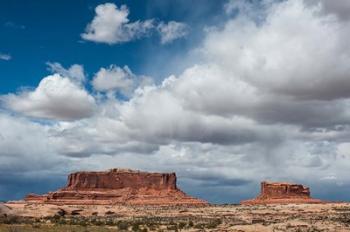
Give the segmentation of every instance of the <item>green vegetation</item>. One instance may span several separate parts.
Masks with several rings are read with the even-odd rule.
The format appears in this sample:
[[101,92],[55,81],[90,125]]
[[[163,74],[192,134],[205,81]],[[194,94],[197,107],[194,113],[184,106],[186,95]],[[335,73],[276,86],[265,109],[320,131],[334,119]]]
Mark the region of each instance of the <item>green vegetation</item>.
[[211,221],[210,221],[205,227],[209,229],[212,229],[217,228],[221,223],[222,225],[222,220],[220,219],[215,219]]
[[88,228],[76,225],[45,225],[47,224],[33,225],[24,224],[16,225],[8,225],[2,224],[4,225],[0,225],[0,232],[115,232],[116,230],[112,228],[101,227],[93,226],[89,226]]
[[191,220],[180,218],[165,218],[155,217],[126,219],[122,220],[114,215],[107,216],[97,216],[95,215],[87,217],[79,216],[81,215],[67,216],[63,214],[57,214],[51,217],[48,217],[37,219],[26,217],[20,217],[12,216],[0,217],[0,232],[56,232],[63,231],[68,232],[72,231],[77,232],[98,232],[121,231],[147,232],[150,231],[181,231],[192,228],[197,229],[215,229],[223,222],[219,219],[205,219],[201,221],[196,220],[197,224]]

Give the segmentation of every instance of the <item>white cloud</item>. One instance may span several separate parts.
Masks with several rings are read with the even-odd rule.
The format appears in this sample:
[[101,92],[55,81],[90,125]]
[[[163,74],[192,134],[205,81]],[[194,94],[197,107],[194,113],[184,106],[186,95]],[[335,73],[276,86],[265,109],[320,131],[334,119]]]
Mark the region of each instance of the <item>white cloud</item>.
[[167,23],[161,22],[157,23],[155,19],[150,19],[143,21],[130,22],[129,17],[129,10],[127,6],[123,5],[119,8],[113,3],[106,3],[97,6],[95,10],[96,14],[92,22],[88,24],[85,30],[86,31],[80,35],[83,39],[100,43],[114,44],[127,42],[147,36],[153,33],[156,29],[160,35],[162,44],[170,43],[172,41],[186,36],[188,32],[188,27],[186,24],[174,21],[171,21]]
[[42,125],[38,123],[34,123],[25,118],[11,115],[0,112],[0,145],[1,149],[0,162],[0,173],[4,173],[6,171],[13,173],[40,171],[46,172],[61,162],[62,158],[57,156],[57,148],[49,134],[50,127]]
[[78,84],[82,84],[84,83],[86,78],[85,76],[84,69],[82,65],[74,64],[66,70],[61,64],[56,62],[52,63],[51,62],[47,62],[49,69],[52,73],[57,73],[61,75],[61,76],[68,77],[76,83]]
[[342,143],[338,144],[337,149],[337,153],[342,156],[349,157],[350,155],[350,143],[346,142],[347,143]]
[[22,113],[28,116],[42,118],[62,120],[73,120],[91,116],[94,112],[95,104],[94,98],[88,94],[86,90],[77,85],[68,78],[55,73],[42,79],[37,88],[32,91],[24,91],[17,94],[9,94],[1,98],[5,103],[6,107],[14,111]]
[[0,60],[3,60],[8,61],[12,59],[12,56],[8,54],[0,53]]
[[95,75],[91,83],[94,89],[101,93],[105,93],[110,99],[116,93],[122,94],[125,97],[131,97],[135,90],[141,89],[146,86],[150,86],[154,85],[154,81],[151,77],[143,75],[136,75],[130,70],[128,66],[124,66],[123,68],[113,65],[111,65],[107,68],[101,68]]
[[131,91],[134,85],[134,82],[136,77],[127,66],[126,66],[122,68],[115,66],[112,65],[108,68],[102,68],[96,73],[92,82],[92,84],[95,90],[100,91],[119,91],[125,94],[130,94]]
[[157,28],[159,31],[161,38],[161,43],[164,44],[172,42],[174,40],[184,37],[188,34],[188,26],[184,23],[177,22],[173,21],[171,21],[166,24],[162,22],[157,26]]
[[112,44],[127,42],[141,37],[147,35],[154,26],[153,24],[153,20],[140,21],[132,22],[128,19],[129,11],[126,5],[122,5],[119,9],[115,4],[111,3],[106,3],[97,6],[95,10],[96,15],[90,24],[86,28],[85,32],[81,35],[83,39],[91,41]]
[[[319,100],[324,99],[335,99],[341,97],[349,97],[350,79],[346,77],[350,70],[348,63],[350,59],[350,51],[346,35],[350,33],[349,24],[340,22],[330,15],[319,15],[320,7],[316,6],[304,7],[303,0],[296,0],[275,4],[268,9],[268,14],[264,23],[258,25],[244,16],[240,16],[235,20],[229,21],[225,26],[224,30],[212,31],[207,39],[204,51],[208,58],[218,62],[237,77],[262,90],[295,97]],[[321,36],[323,40],[319,40]]]

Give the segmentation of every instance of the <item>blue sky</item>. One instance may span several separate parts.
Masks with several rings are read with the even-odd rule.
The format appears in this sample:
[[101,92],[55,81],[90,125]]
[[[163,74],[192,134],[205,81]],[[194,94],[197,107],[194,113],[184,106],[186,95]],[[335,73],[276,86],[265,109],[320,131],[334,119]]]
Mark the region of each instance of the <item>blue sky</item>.
[[126,4],[130,9],[130,21],[143,20],[152,18],[162,21],[168,21],[172,20],[185,22],[191,26],[191,33],[188,37],[163,46],[159,46],[159,36],[155,35],[139,40],[113,46],[106,44],[100,44],[83,40],[80,35],[84,30],[88,22],[93,19],[95,6],[106,2],[104,1],[56,1],[52,2],[42,1],[1,1],[0,5],[1,39],[1,52],[13,56],[9,62],[0,62],[1,76],[6,77],[6,85],[1,85],[0,92],[5,93],[16,91],[19,86],[36,86],[43,76],[48,74],[46,62],[59,62],[66,67],[72,64],[82,64],[89,75],[93,74],[101,67],[113,64],[120,66],[128,65],[136,73],[140,73],[161,79],[172,73],[172,69],[166,70],[160,67],[168,66],[176,56],[180,57],[187,53],[194,43],[199,43],[203,27],[212,25],[218,19],[224,1],[198,1],[195,11],[189,10],[187,1],[179,1],[175,3],[159,1],[114,1],[119,6]]
[[310,186],[314,197],[332,200],[349,200],[350,130],[350,49],[348,41],[350,34],[350,3],[346,1],[306,0],[224,0],[220,1],[202,0],[184,1],[145,0],[135,1],[0,1],[0,200],[20,199],[29,192],[42,193],[62,187],[68,173],[81,170],[104,170],[118,167],[160,172],[177,172],[179,184],[184,191],[215,203],[236,203],[257,194],[261,180],[296,182]]

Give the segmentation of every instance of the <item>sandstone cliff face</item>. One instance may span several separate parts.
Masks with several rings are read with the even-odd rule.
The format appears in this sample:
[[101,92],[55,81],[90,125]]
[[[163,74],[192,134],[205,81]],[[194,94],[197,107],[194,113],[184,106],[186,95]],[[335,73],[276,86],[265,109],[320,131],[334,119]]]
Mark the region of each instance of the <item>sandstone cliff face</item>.
[[283,183],[274,183],[262,182],[261,185],[261,193],[258,197],[258,199],[270,199],[289,198],[310,198],[310,193],[309,188],[299,184]]
[[78,172],[70,174],[68,178],[68,185],[62,190],[83,190],[114,189],[119,189],[128,188],[136,190],[142,188],[146,188],[158,190],[176,190],[176,177],[175,173],[150,173],[127,170],[117,169],[113,169],[108,172]]
[[113,169],[105,172],[79,172],[73,173],[68,176],[68,181],[67,186],[57,191],[42,195],[28,194],[24,201],[31,202],[57,204],[61,205],[68,204],[76,205],[95,204],[119,204],[142,205],[204,205],[208,204],[207,202],[187,195],[176,187],[176,173],[149,173],[145,172],[121,169]]
[[242,201],[241,204],[272,204],[277,203],[275,204],[292,203],[321,203],[321,200],[311,198],[309,188],[299,184],[286,183],[278,182],[261,182],[261,193],[257,198],[249,200]]

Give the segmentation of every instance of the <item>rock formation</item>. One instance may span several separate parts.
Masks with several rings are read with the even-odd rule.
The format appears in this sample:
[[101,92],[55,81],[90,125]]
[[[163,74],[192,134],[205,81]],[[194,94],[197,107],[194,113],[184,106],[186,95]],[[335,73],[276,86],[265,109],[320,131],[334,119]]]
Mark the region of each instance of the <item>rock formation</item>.
[[25,201],[29,202],[59,204],[84,205],[91,204],[119,204],[142,205],[207,205],[207,202],[187,195],[179,189],[176,184],[176,173],[149,173],[145,172],[121,169],[113,169],[105,172],[79,172],[73,173],[68,176],[68,181],[67,186],[57,191],[42,195],[30,194],[26,196]]
[[11,209],[7,206],[2,203],[0,203],[0,216],[10,215],[11,213]]
[[297,203],[322,203],[321,200],[311,198],[309,188],[299,184],[286,183],[278,182],[261,182],[261,192],[259,196],[254,199],[242,201],[241,204],[276,204]]

